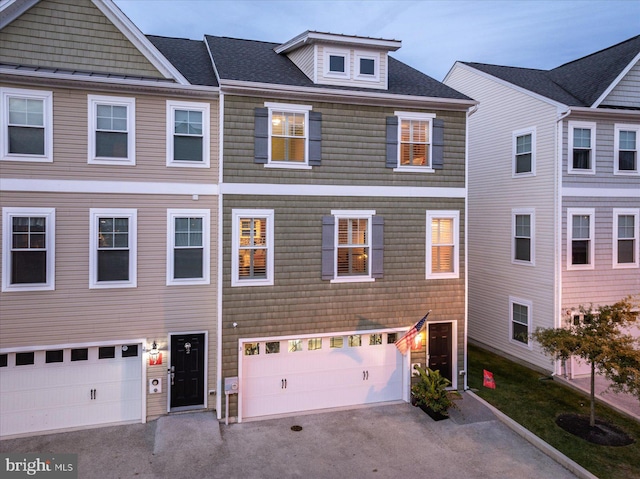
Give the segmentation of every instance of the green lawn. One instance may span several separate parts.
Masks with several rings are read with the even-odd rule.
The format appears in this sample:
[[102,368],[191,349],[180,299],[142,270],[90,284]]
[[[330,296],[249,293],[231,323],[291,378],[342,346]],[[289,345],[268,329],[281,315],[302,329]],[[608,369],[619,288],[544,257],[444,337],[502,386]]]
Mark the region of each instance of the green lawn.
[[[563,413],[589,414],[589,403],[588,396],[562,385],[556,381],[545,379],[543,375],[485,350],[469,345],[468,352],[468,385],[481,397],[523,426],[601,479],[621,479],[640,478],[640,423],[601,405],[596,405],[596,416],[612,423],[629,433],[636,441],[633,445],[621,447],[612,447],[595,445],[566,432],[555,424],[556,416]],[[494,375],[497,389],[493,390],[482,386],[482,369],[490,370]]]

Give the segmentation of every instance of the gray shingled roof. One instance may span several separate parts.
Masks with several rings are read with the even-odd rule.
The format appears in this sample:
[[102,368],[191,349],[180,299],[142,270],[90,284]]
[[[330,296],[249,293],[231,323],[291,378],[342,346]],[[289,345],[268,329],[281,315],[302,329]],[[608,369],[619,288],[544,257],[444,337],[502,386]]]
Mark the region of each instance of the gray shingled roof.
[[575,106],[588,107],[592,106],[618,76],[640,52],[640,35],[618,44],[550,70],[541,70],[466,62],[462,63],[528,90],[569,106]]
[[[314,84],[286,55],[277,54],[273,49],[280,44],[274,43],[205,35],[205,40],[209,46],[220,80],[233,80],[324,89],[338,89],[364,91],[380,94],[381,90],[349,87],[340,87]],[[405,64],[389,57],[389,78],[388,89],[385,93],[454,99],[470,100],[468,97]]]
[[192,85],[213,86],[218,86],[216,78],[206,46],[203,41],[194,40],[179,38],[174,38],[150,35],[146,35],[147,38],[174,66]]

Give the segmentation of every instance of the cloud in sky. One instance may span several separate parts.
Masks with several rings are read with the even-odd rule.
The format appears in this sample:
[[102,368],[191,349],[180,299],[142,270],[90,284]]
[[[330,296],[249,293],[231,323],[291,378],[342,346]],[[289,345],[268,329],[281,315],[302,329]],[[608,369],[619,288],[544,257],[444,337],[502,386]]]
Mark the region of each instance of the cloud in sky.
[[441,81],[456,60],[548,69],[584,56],[640,34],[640,2],[635,0],[330,0],[116,0],[117,4],[143,33],[195,39],[202,39],[205,34],[282,43],[307,30],[402,40],[403,47],[392,56]]

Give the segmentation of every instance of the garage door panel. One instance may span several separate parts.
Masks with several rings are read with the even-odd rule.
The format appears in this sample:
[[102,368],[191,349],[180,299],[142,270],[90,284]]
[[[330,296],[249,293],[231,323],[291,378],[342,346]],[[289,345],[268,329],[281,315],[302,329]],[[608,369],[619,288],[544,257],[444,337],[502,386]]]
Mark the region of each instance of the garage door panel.
[[7,367],[0,370],[0,435],[8,435],[136,420],[142,420],[142,368],[139,356],[98,359],[98,347],[88,348],[88,360],[70,361],[70,352],[65,349],[64,362],[46,364],[44,352],[36,352],[36,364],[32,365]]
[[[317,339],[313,344],[316,349],[308,350],[309,342],[302,340],[302,351],[289,352],[289,341],[280,341],[280,352],[273,354],[255,354],[243,357],[241,394],[242,398],[242,413],[244,417],[253,417],[336,407],[340,407],[403,399],[403,358],[393,344],[389,344],[384,335],[384,342],[380,345],[380,332],[377,336],[378,344],[370,344],[369,335],[361,335],[361,344],[357,346],[357,337],[352,347],[348,343],[348,336],[343,336],[343,347],[330,347],[330,336],[322,337],[322,347],[318,348]],[[260,343],[259,351],[264,353],[264,344]]]

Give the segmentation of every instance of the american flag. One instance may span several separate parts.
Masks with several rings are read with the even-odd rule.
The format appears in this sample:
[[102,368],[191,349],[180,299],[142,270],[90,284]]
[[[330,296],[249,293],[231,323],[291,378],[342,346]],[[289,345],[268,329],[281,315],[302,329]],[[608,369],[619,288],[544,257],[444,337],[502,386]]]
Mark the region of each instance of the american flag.
[[401,354],[405,355],[407,351],[411,348],[412,343],[414,339],[422,329],[431,310],[429,310],[425,316],[420,320],[411,328],[399,339],[394,343],[395,345],[401,353]]

